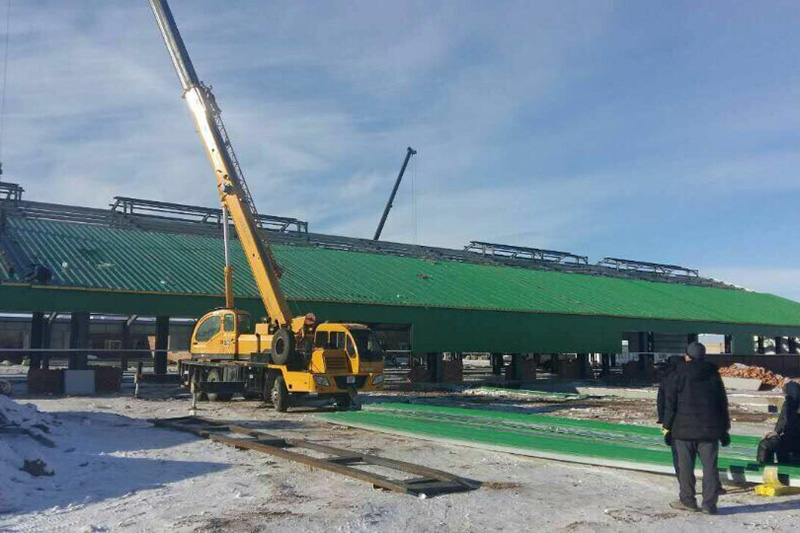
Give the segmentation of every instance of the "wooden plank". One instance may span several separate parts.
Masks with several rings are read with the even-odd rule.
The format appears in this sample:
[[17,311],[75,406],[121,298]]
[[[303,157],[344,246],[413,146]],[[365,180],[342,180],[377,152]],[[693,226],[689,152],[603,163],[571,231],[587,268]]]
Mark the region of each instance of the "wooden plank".
[[420,491],[411,491],[405,483],[392,480],[386,477],[338,464],[319,459],[278,447],[261,444],[253,440],[235,438],[214,434],[209,437],[212,441],[225,443],[240,448],[255,450],[285,459],[301,463],[311,467],[320,469],[361,480],[372,484],[378,487],[397,492],[406,493],[420,494]]
[[[155,425],[190,433],[238,448],[257,451],[370,483],[375,487],[406,494],[421,495],[431,495],[448,492],[459,492],[478,488],[480,484],[437,470],[413,464],[369,454],[362,454],[348,450],[299,439],[284,439],[259,430],[191,416],[172,419],[158,419],[152,421]],[[348,464],[361,463],[383,467],[388,469],[423,476],[410,480],[397,480],[348,466]],[[292,451],[288,448],[307,449],[334,456],[329,458],[318,458],[305,454]],[[227,436],[223,433],[229,433],[246,436],[244,438]]]

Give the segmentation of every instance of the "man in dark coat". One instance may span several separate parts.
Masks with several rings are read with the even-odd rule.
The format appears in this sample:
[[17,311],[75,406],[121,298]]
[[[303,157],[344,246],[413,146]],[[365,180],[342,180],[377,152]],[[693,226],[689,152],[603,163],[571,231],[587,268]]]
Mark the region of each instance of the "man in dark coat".
[[[726,446],[730,444],[730,420],[726,393],[717,367],[705,361],[705,348],[701,343],[693,342],[688,347],[685,362],[667,386],[663,427],[666,443],[672,447],[675,467],[680,489],[680,500],[671,504],[672,508],[715,514],[720,486],[717,461],[719,445]],[[698,509],[695,497],[695,464],[698,454],[703,466],[703,497],[701,509]]]

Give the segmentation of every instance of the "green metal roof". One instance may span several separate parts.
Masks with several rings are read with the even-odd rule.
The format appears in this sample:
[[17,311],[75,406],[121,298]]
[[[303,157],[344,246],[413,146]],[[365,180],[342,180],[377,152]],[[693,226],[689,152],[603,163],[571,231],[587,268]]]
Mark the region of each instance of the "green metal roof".
[[[534,313],[609,316],[669,320],[800,327],[800,304],[774,295],[744,291],[519,268],[422,259],[289,245],[274,245],[274,253],[284,272],[281,282],[290,301],[320,301],[432,308],[474,309]],[[76,287],[155,292],[171,294],[222,294],[222,242],[220,238],[84,224],[38,220],[8,216],[5,231],[28,257],[49,267],[53,272],[53,284]],[[239,296],[258,297],[257,291],[238,242],[231,248],[235,273],[235,291]],[[7,272],[0,271],[4,280],[11,281]]]

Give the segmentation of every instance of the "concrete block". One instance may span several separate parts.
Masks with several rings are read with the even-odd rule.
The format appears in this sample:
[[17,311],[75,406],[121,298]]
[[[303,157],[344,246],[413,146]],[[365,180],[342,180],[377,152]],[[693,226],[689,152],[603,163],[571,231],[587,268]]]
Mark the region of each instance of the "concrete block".
[[727,377],[722,377],[723,384],[727,390],[737,390],[756,391],[760,390],[762,384],[762,380],[758,379],[728,377]]
[[69,395],[94,395],[96,390],[95,383],[95,370],[64,370],[64,394]]

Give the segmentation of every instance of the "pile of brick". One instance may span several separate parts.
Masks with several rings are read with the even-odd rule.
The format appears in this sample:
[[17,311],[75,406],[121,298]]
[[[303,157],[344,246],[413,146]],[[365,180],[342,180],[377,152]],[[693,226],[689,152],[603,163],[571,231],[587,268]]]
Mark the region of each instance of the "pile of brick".
[[774,387],[781,387],[789,380],[783,376],[758,366],[750,366],[739,363],[736,363],[730,366],[720,368],[720,375],[724,377],[730,377],[752,379],[760,379],[762,383]]

